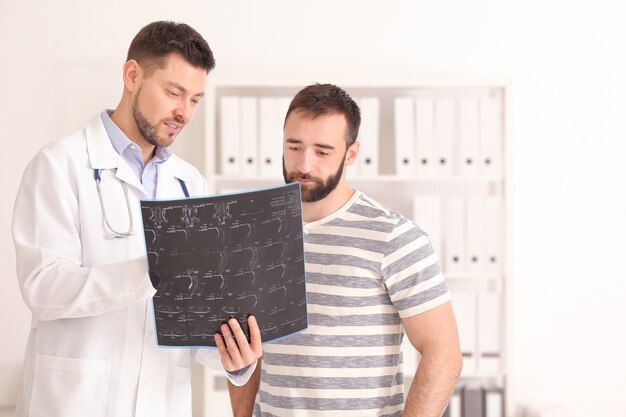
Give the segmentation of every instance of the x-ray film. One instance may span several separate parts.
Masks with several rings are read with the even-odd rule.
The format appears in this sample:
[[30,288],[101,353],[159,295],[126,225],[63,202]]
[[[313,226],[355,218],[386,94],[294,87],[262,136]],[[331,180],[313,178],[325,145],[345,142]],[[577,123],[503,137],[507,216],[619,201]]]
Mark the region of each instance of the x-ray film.
[[141,201],[141,208],[150,278],[157,289],[153,302],[158,344],[164,346],[215,346],[214,334],[219,331],[222,323],[232,317],[237,318],[248,337],[247,318],[252,313],[260,326],[263,343],[301,331],[307,327],[307,314],[300,188],[296,182],[286,185],[237,193],[176,200]]

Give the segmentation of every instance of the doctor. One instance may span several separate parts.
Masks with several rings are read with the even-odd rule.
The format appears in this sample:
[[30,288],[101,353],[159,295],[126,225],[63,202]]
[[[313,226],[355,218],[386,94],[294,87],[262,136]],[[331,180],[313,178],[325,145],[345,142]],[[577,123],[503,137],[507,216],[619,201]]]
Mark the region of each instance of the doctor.
[[89,122],[86,128],[42,148],[26,168],[16,200],[12,228],[17,257],[17,274],[24,301],[32,312],[32,325],[27,347],[17,416],[74,417],[125,416],[191,416],[191,360],[225,369],[231,382],[239,386],[247,381],[261,354],[260,332],[254,318],[250,318],[251,344],[247,341],[236,320],[222,327],[225,340],[216,335],[219,353],[206,349],[167,349],[156,346],[151,298],[156,293],[147,274],[138,199],[175,198],[206,193],[206,181],[194,167],[172,154],[168,147],[191,119],[205,88],[206,76],[215,64],[211,50],[201,35],[187,25],[170,22],[154,22],[141,29],[132,42],[123,69],[124,92],[116,109],[104,111]]

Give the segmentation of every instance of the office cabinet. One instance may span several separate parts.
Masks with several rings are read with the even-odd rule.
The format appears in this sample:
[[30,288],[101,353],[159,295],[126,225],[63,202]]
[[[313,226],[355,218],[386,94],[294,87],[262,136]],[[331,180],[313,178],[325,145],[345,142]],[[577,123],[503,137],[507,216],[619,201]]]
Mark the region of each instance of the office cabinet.
[[[507,144],[507,87],[506,83],[464,82],[367,83],[358,85],[336,82],[352,96],[362,109],[361,152],[358,163],[348,169],[348,180],[351,185],[410,219],[427,232],[440,258],[443,272],[451,291],[458,322],[465,364],[458,388],[491,393],[489,407],[499,409],[493,401],[511,404],[512,393],[507,383],[510,366],[507,355],[510,344],[508,292],[510,288],[507,264],[508,243],[506,214],[509,191],[506,160]],[[282,127],[290,99],[309,82],[266,85],[262,82],[249,82],[214,80],[210,86],[205,117],[205,164],[211,193],[221,193],[282,184]],[[407,390],[419,361],[419,356],[405,339],[403,349]]]

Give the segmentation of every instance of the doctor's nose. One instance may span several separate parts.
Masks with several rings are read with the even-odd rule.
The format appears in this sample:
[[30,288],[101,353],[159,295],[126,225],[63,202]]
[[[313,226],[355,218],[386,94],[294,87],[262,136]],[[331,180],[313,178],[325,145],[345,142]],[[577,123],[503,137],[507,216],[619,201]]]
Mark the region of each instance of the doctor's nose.
[[177,107],[175,108],[174,113],[178,121],[182,123],[188,123],[192,119],[195,109],[191,104],[181,101]]

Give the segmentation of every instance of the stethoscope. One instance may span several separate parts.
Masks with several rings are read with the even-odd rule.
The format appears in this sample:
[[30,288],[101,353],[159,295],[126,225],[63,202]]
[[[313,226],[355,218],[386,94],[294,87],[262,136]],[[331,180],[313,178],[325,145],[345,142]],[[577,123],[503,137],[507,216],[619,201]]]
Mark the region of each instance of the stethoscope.
[[[94,169],[94,176],[97,188],[98,196],[102,211],[105,224],[115,238],[126,238],[134,235],[134,225],[131,207],[128,192],[128,188],[125,181],[121,180],[120,181],[123,188],[129,221],[129,229],[125,232],[121,232],[113,228],[109,222],[102,196],[100,169]],[[186,198],[190,197],[185,181],[179,178],[178,179],[179,183]]]

